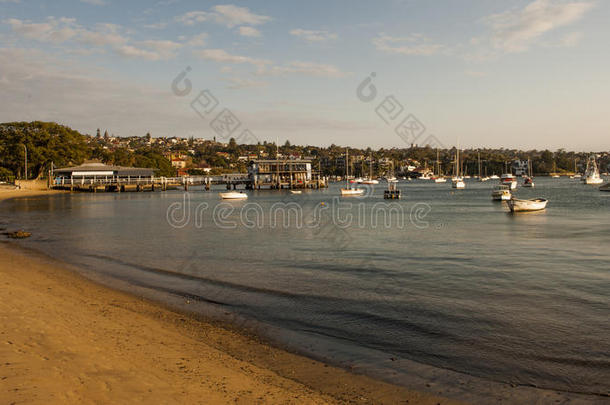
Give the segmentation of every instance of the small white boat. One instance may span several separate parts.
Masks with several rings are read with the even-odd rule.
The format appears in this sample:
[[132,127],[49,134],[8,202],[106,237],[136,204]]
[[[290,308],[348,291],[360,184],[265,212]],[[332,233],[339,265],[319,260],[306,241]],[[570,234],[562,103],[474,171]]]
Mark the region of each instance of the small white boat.
[[490,180],[490,177],[486,177],[487,176],[483,177],[480,177],[479,180],[480,182],[484,182]]
[[497,201],[506,201],[510,200],[512,196],[511,194],[510,187],[507,185],[497,185],[499,186],[495,186],[493,191],[492,192],[492,200]]
[[569,178],[576,179],[580,179],[581,177],[581,175],[579,174],[575,174],[573,175]]
[[368,185],[374,185],[379,184],[379,181],[374,179],[370,179],[366,178],[368,179],[364,179],[359,183],[363,184]]
[[493,180],[499,179],[499,176],[498,176],[494,174],[488,178],[491,179],[495,179]]
[[446,182],[446,178],[442,177],[438,177],[434,179],[434,182],[437,183],[444,183]]
[[302,194],[302,191],[300,190],[290,190],[290,193],[293,194]]
[[556,174],[554,174],[550,177],[555,178],[560,178],[560,175]]
[[430,176],[426,174],[427,175],[422,175],[417,178],[420,180],[430,180],[431,178]]
[[458,177],[459,178],[453,178],[452,181],[452,188],[459,189],[463,189],[466,187],[465,183],[462,178]]
[[234,191],[232,192],[225,192],[219,193],[220,197],[223,199],[247,199],[248,195],[242,192],[238,192]]
[[541,198],[532,199],[528,200],[516,199],[514,197],[507,201],[507,204],[511,212],[525,212],[545,210],[548,200]]
[[344,196],[356,196],[364,194],[365,190],[364,189],[352,188],[342,188],[341,191],[341,195]]

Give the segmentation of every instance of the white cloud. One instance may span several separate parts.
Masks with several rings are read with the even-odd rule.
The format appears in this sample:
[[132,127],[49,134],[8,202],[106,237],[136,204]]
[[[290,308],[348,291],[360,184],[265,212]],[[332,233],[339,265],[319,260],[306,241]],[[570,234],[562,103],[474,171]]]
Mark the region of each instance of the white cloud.
[[91,5],[102,6],[108,4],[103,0],[79,0],[83,3],[89,4]]
[[291,35],[298,37],[308,42],[324,42],[329,40],[333,40],[337,38],[337,35],[333,33],[330,33],[327,31],[311,30],[299,29],[294,29],[290,31]]
[[26,38],[44,42],[51,42],[60,43],[74,37],[77,33],[78,27],[74,24],[76,20],[62,17],[63,18],[48,17],[45,22],[39,23],[12,18],[4,21],[6,24],[10,25],[12,30]]
[[531,3],[521,10],[512,10],[486,17],[483,21],[492,29],[492,36],[491,43],[494,48],[507,53],[521,52],[525,51],[539,38],[544,34],[553,30],[573,23],[581,19],[593,6],[593,2],[560,2],[549,0],[536,0]]
[[406,37],[394,37],[381,33],[377,37],[373,38],[372,42],[376,49],[383,52],[392,54],[413,55],[432,55],[440,52],[444,49],[444,45],[437,44],[432,42],[426,37],[420,34],[412,34]]
[[210,21],[226,26],[228,28],[232,28],[239,25],[261,25],[271,20],[271,17],[252,13],[248,8],[231,5],[216,5],[209,11],[194,11],[188,12],[181,16],[176,17],[176,21],[181,22],[186,25],[192,25],[203,22]]
[[197,47],[205,46],[207,42],[208,33],[201,33],[199,34],[194,36],[188,41],[188,45],[192,46]]
[[116,49],[117,53],[123,56],[133,58],[141,58],[149,60],[157,60],[161,59],[160,54],[156,52],[136,47],[131,45],[125,45]]
[[193,51],[193,54],[203,59],[210,60],[217,62],[227,63],[242,64],[250,64],[256,66],[260,68],[271,63],[271,61],[263,59],[259,59],[245,56],[230,54],[222,49],[202,49],[204,50]]
[[239,27],[239,34],[243,36],[250,37],[259,37],[261,36],[261,32],[257,29],[249,26],[243,26]]
[[167,22],[160,22],[158,23],[144,24],[143,27],[149,29],[162,29],[168,26]]
[[226,79],[231,84],[227,87],[230,89],[236,89],[251,88],[262,87],[267,86],[268,82],[261,81],[245,78],[236,77],[233,77]]
[[184,45],[170,40],[147,40],[145,41],[139,41],[138,44],[158,54],[160,59],[167,59],[171,58],[175,56],[175,52]]
[[[108,47],[121,56],[132,58],[141,58],[149,60],[163,60],[173,58],[178,50],[186,44],[168,40],[155,40],[133,41],[124,33],[126,31],[122,27],[115,24],[105,23],[96,24],[90,30],[76,23],[75,19],[50,17],[41,23],[36,23],[14,19],[4,20],[6,24],[10,25],[13,31],[25,38],[43,42],[61,43],[70,41],[74,44],[85,44],[88,48],[69,48],[65,51],[75,54],[89,54],[95,52],[105,52]],[[202,33],[192,38],[186,45],[200,46],[205,43],[206,34]]]
[[335,66],[326,64],[320,64],[311,62],[293,61],[281,66],[274,66],[267,70],[260,73],[281,74],[300,74],[321,77],[343,77],[347,75],[347,73],[342,71]]

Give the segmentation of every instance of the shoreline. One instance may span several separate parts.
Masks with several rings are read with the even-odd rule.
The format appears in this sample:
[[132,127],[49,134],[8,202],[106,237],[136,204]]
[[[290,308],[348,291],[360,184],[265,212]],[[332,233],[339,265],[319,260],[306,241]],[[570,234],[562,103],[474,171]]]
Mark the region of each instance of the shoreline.
[[7,242],[0,244],[0,254],[4,259],[0,265],[4,288],[0,290],[3,325],[0,335],[0,353],[6,364],[0,385],[3,398],[10,402],[50,399],[72,402],[87,400],[108,402],[162,400],[169,402],[208,403],[387,403],[456,404],[460,402],[389,384],[270,346],[257,338],[187,314],[177,312],[157,303],[102,286],[75,273],[66,264]]

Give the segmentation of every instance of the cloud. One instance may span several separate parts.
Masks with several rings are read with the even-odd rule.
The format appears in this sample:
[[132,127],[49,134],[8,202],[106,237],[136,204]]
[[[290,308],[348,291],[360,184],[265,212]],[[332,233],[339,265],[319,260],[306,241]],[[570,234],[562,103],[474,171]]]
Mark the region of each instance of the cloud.
[[577,45],[582,39],[584,35],[583,34],[582,32],[572,32],[563,36],[560,42],[560,46],[567,47],[573,47]]
[[61,17],[62,18],[48,17],[45,22],[37,23],[16,19],[9,19],[4,21],[6,24],[10,25],[13,31],[25,38],[42,42],[47,42],[60,43],[72,40],[89,45],[103,46],[104,45],[116,45],[125,43],[128,39],[119,33],[120,27],[114,24],[96,24],[93,29],[87,29],[76,23],[76,19]]
[[284,74],[300,74],[321,77],[343,77],[347,75],[347,73],[342,71],[335,66],[326,64],[320,64],[311,62],[293,61],[281,66],[274,66],[267,70],[260,72],[279,75]]
[[208,34],[206,33],[201,33],[194,36],[188,41],[188,45],[195,47],[200,47],[205,46],[207,42]]
[[246,26],[242,26],[240,27],[239,28],[239,34],[243,36],[250,37],[259,37],[261,36],[261,32],[257,29],[252,27]]
[[394,37],[381,33],[377,37],[373,38],[372,42],[376,49],[383,52],[392,54],[413,55],[424,55],[426,56],[435,54],[443,51],[445,46],[431,42],[430,39],[420,34],[412,34],[406,37]]
[[105,1],[101,0],[79,0],[83,3],[89,4],[91,5],[102,6],[107,4]]
[[119,55],[131,58],[141,58],[154,61],[161,59],[161,56],[156,52],[140,48],[130,45],[126,45],[119,47],[116,51]]
[[550,0],[536,0],[520,10],[512,10],[486,17],[483,22],[491,28],[492,32],[491,44],[494,48],[507,53],[522,52],[528,50],[533,43],[544,34],[560,27],[569,25],[581,19],[593,6],[593,2],[558,2]]
[[[186,44],[168,40],[155,40],[133,41],[124,33],[125,30],[119,25],[107,23],[96,24],[90,30],[76,23],[75,19],[50,17],[41,23],[35,23],[14,19],[4,20],[6,24],[10,25],[13,31],[25,38],[42,42],[52,42],[57,44],[70,41],[74,44],[86,44],[87,48],[77,49],[71,48],[66,50],[73,54],[89,54],[95,52],[105,52],[107,46],[120,56],[131,58],[140,58],[153,61],[170,59],[176,56],[176,52]],[[187,44],[193,46],[205,44],[206,34],[200,34],[191,39]]]
[[337,35],[333,33],[330,33],[327,31],[309,30],[301,29],[294,29],[290,31],[291,36],[292,35],[302,39],[308,42],[323,42],[336,39]]
[[232,28],[239,25],[260,25],[272,20],[271,17],[252,13],[248,8],[231,5],[216,5],[209,11],[190,11],[181,16],[175,17],[176,21],[181,22],[186,25],[192,25],[203,22],[212,21],[218,24],[223,25],[228,28]]
[[259,59],[246,56],[237,55],[231,54],[222,49],[202,49],[204,50],[193,51],[194,55],[203,59],[210,60],[217,62],[225,63],[242,64],[250,64],[261,68],[271,63],[271,61],[263,59]]
[[168,26],[167,22],[160,22],[158,23],[144,24],[143,27],[149,29],[162,29]]
[[230,89],[236,89],[251,88],[264,87],[268,85],[267,82],[250,79],[246,78],[232,77],[224,80],[230,82],[230,86],[226,86]]
[[26,38],[43,42],[49,42],[60,43],[72,38],[77,35],[77,31],[79,27],[75,25],[75,20],[63,17],[59,18],[52,17],[48,17],[45,22],[39,23],[34,23],[29,21],[12,18],[4,21],[6,24],[10,25],[12,30]]

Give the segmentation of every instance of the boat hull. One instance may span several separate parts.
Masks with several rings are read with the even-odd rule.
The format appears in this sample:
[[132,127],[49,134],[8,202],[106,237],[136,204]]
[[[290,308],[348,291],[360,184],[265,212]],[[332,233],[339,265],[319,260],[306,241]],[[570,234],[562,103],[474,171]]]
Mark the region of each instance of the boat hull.
[[585,179],[585,184],[590,185],[596,185],[601,184],[605,181],[601,178],[589,178],[589,177]]
[[364,189],[341,189],[341,195],[344,196],[354,196],[363,195],[365,191]]
[[248,198],[247,194],[243,193],[235,192],[227,192],[225,193],[219,193],[219,194],[222,199],[233,200],[241,200],[246,199]]

